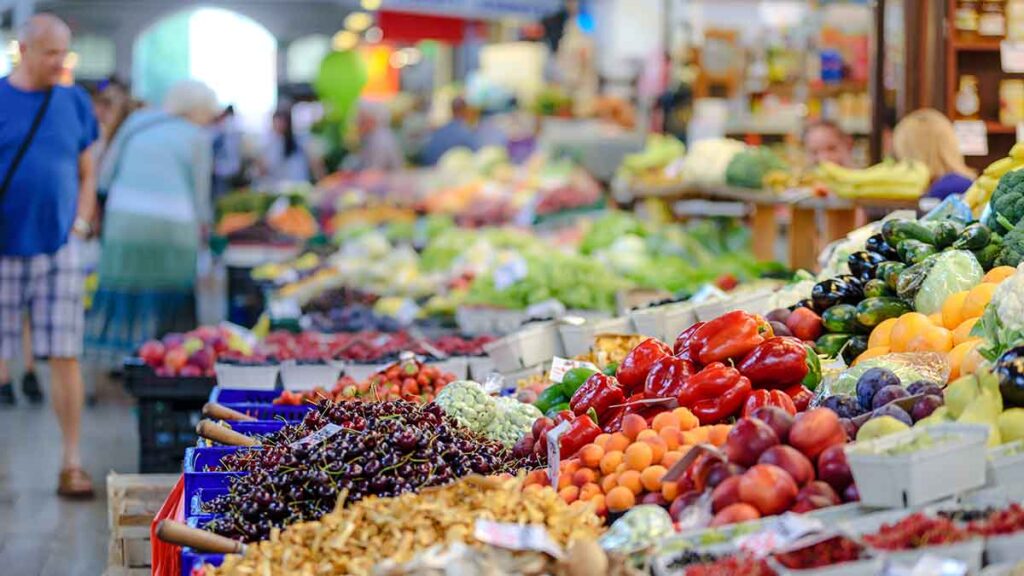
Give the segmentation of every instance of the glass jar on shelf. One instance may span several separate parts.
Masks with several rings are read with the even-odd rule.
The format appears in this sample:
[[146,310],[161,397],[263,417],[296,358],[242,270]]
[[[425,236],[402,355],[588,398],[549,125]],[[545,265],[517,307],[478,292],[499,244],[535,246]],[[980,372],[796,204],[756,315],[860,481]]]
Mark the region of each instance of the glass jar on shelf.
[[976,76],[972,75],[961,75],[959,81],[959,88],[955,98],[955,109],[959,118],[964,119],[978,119],[980,110],[980,99],[978,91],[978,81]]
[[975,0],[957,0],[954,16],[954,27],[956,32],[957,38],[963,40],[976,38],[979,31],[980,5],[979,1]]
[[1001,38],[1006,35],[1007,26],[1005,10],[1005,0],[982,0],[978,23],[978,34],[983,37],[996,37]]

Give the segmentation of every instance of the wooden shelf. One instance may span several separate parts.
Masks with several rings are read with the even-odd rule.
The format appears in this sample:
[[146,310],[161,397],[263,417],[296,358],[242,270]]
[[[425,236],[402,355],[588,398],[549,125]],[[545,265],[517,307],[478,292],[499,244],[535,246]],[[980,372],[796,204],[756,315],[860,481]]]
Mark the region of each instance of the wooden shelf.
[[998,52],[1000,49],[1000,43],[1001,39],[988,39],[966,40],[960,40],[954,39],[951,44],[955,51],[978,52]]
[[1016,126],[1005,125],[996,121],[986,121],[986,129],[989,134],[1016,134]]

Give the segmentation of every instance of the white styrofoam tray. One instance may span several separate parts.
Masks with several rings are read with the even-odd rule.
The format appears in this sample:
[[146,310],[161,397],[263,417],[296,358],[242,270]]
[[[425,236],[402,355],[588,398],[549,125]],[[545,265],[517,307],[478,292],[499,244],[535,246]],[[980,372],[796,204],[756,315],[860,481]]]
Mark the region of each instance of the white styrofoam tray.
[[1013,563],[1024,562],[1024,531],[1017,531],[1019,532],[1003,535],[985,537],[985,549],[987,562],[996,564],[1005,563]]
[[[860,494],[860,501],[864,506],[879,507],[910,507],[943,499],[985,485],[985,445],[988,435],[987,426],[962,424],[941,424],[925,428],[917,428],[865,442],[854,443],[845,448],[848,461]],[[953,439],[945,439],[931,447],[924,447],[909,453],[891,455],[870,453],[910,443],[924,435],[953,435]]]
[[443,372],[451,373],[455,376],[457,380],[466,380],[469,376],[469,359],[465,357],[449,357],[448,359],[442,360],[432,360],[425,363],[427,364],[436,367]]
[[335,385],[344,367],[335,363],[313,364],[301,364],[294,362],[287,362],[281,365],[280,373],[284,389],[292,391],[305,391],[319,388],[330,389]]
[[274,390],[276,386],[280,368],[277,364],[269,365],[252,366],[220,363],[216,363],[214,367],[218,386],[228,389],[255,390]]
[[359,382],[365,381],[378,372],[387,368],[391,363],[354,363],[350,362],[345,364],[344,369],[344,374],[349,377]]
[[672,306],[676,306],[679,304],[669,304],[630,311],[629,316],[633,323],[633,328],[635,332],[644,336],[653,337],[661,340],[665,340],[665,318],[664,313],[666,309]]
[[492,358],[488,356],[475,356],[468,358],[469,377],[476,381],[481,382],[491,373],[495,371],[495,364]]
[[530,366],[547,363],[556,356],[564,356],[561,340],[555,322],[548,321],[528,324],[516,332],[485,345],[484,349],[493,360],[497,371],[504,373],[515,371]]
[[1024,459],[1024,451],[1020,451],[1021,445],[1024,444],[1024,440],[1019,440],[988,450],[987,457],[987,485],[1004,488],[1008,496],[1016,500],[1024,500]]
[[872,557],[856,561],[846,562],[818,568],[806,569],[791,569],[787,568],[773,558],[769,557],[769,564],[779,576],[872,576],[881,574],[884,563],[883,557],[879,556]]
[[880,553],[891,563],[901,567],[910,568],[917,564],[920,559],[926,555],[941,558],[946,558],[961,561],[967,566],[968,574],[977,574],[981,569],[983,561],[984,540],[980,538],[976,538],[948,545],[925,547],[911,550],[899,551],[889,551],[875,550]]

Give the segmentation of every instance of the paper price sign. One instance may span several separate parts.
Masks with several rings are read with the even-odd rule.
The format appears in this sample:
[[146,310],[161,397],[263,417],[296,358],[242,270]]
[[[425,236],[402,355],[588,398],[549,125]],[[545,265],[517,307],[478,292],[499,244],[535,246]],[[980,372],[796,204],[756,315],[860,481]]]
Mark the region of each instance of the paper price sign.
[[550,537],[546,528],[541,525],[522,525],[507,523],[501,523],[483,519],[478,519],[475,525],[474,536],[477,540],[495,546],[516,551],[530,550],[544,552],[556,558],[562,558],[562,552],[559,546]]
[[1024,72],[1024,42],[1016,41],[1004,41],[1000,42],[1000,57],[1002,71],[1008,73],[1020,73]]
[[590,362],[567,359],[559,357],[553,358],[551,368],[549,372],[549,379],[555,383],[561,383],[565,375],[569,370],[580,367],[589,368],[599,372],[598,367]]
[[329,423],[319,430],[291,444],[292,448],[300,447],[304,446],[308,447],[318,444],[342,431],[343,427],[333,423]]
[[557,490],[560,465],[560,449],[559,442],[562,435],[569,429],[570,421],[564,421],[546,433],[547,443],[548,473],[553,488]]
[[984,122],[979,120],[960,120],[953,123],[955,132],[959,143],[961,152],[966,156],[984,156],[988,154],[988,139],[987,128]]

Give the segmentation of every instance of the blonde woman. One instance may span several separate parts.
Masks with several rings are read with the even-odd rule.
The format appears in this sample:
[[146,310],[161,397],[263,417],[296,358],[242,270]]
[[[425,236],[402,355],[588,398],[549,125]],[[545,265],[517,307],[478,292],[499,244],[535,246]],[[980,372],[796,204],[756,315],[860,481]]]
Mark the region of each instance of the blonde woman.
[[86,342],[90,355],[115,362],[144,341],[170,331],[188,330],[195,324],[194,288],[196,276],[196,259],[211,216],[210,195],[212,168],[212,147],[205,127],[221,112],[214,91],[198,81],[183,81],[169,89],[162,108],[143,109],[130,115],[112,141],[100,171],[100,187],[108,191],[99,275],[99,286],[87,319]]
[[898,159],[919,161],[927,167],[931,175],[931,184],[927,196],[942,199],[952,194],[962,194],[969,188],[976,174],[966,165],[951,122],[939,111],[929,108],[923,108],[913,112],[905,117],[896,125],[893,135],[893,151]]

